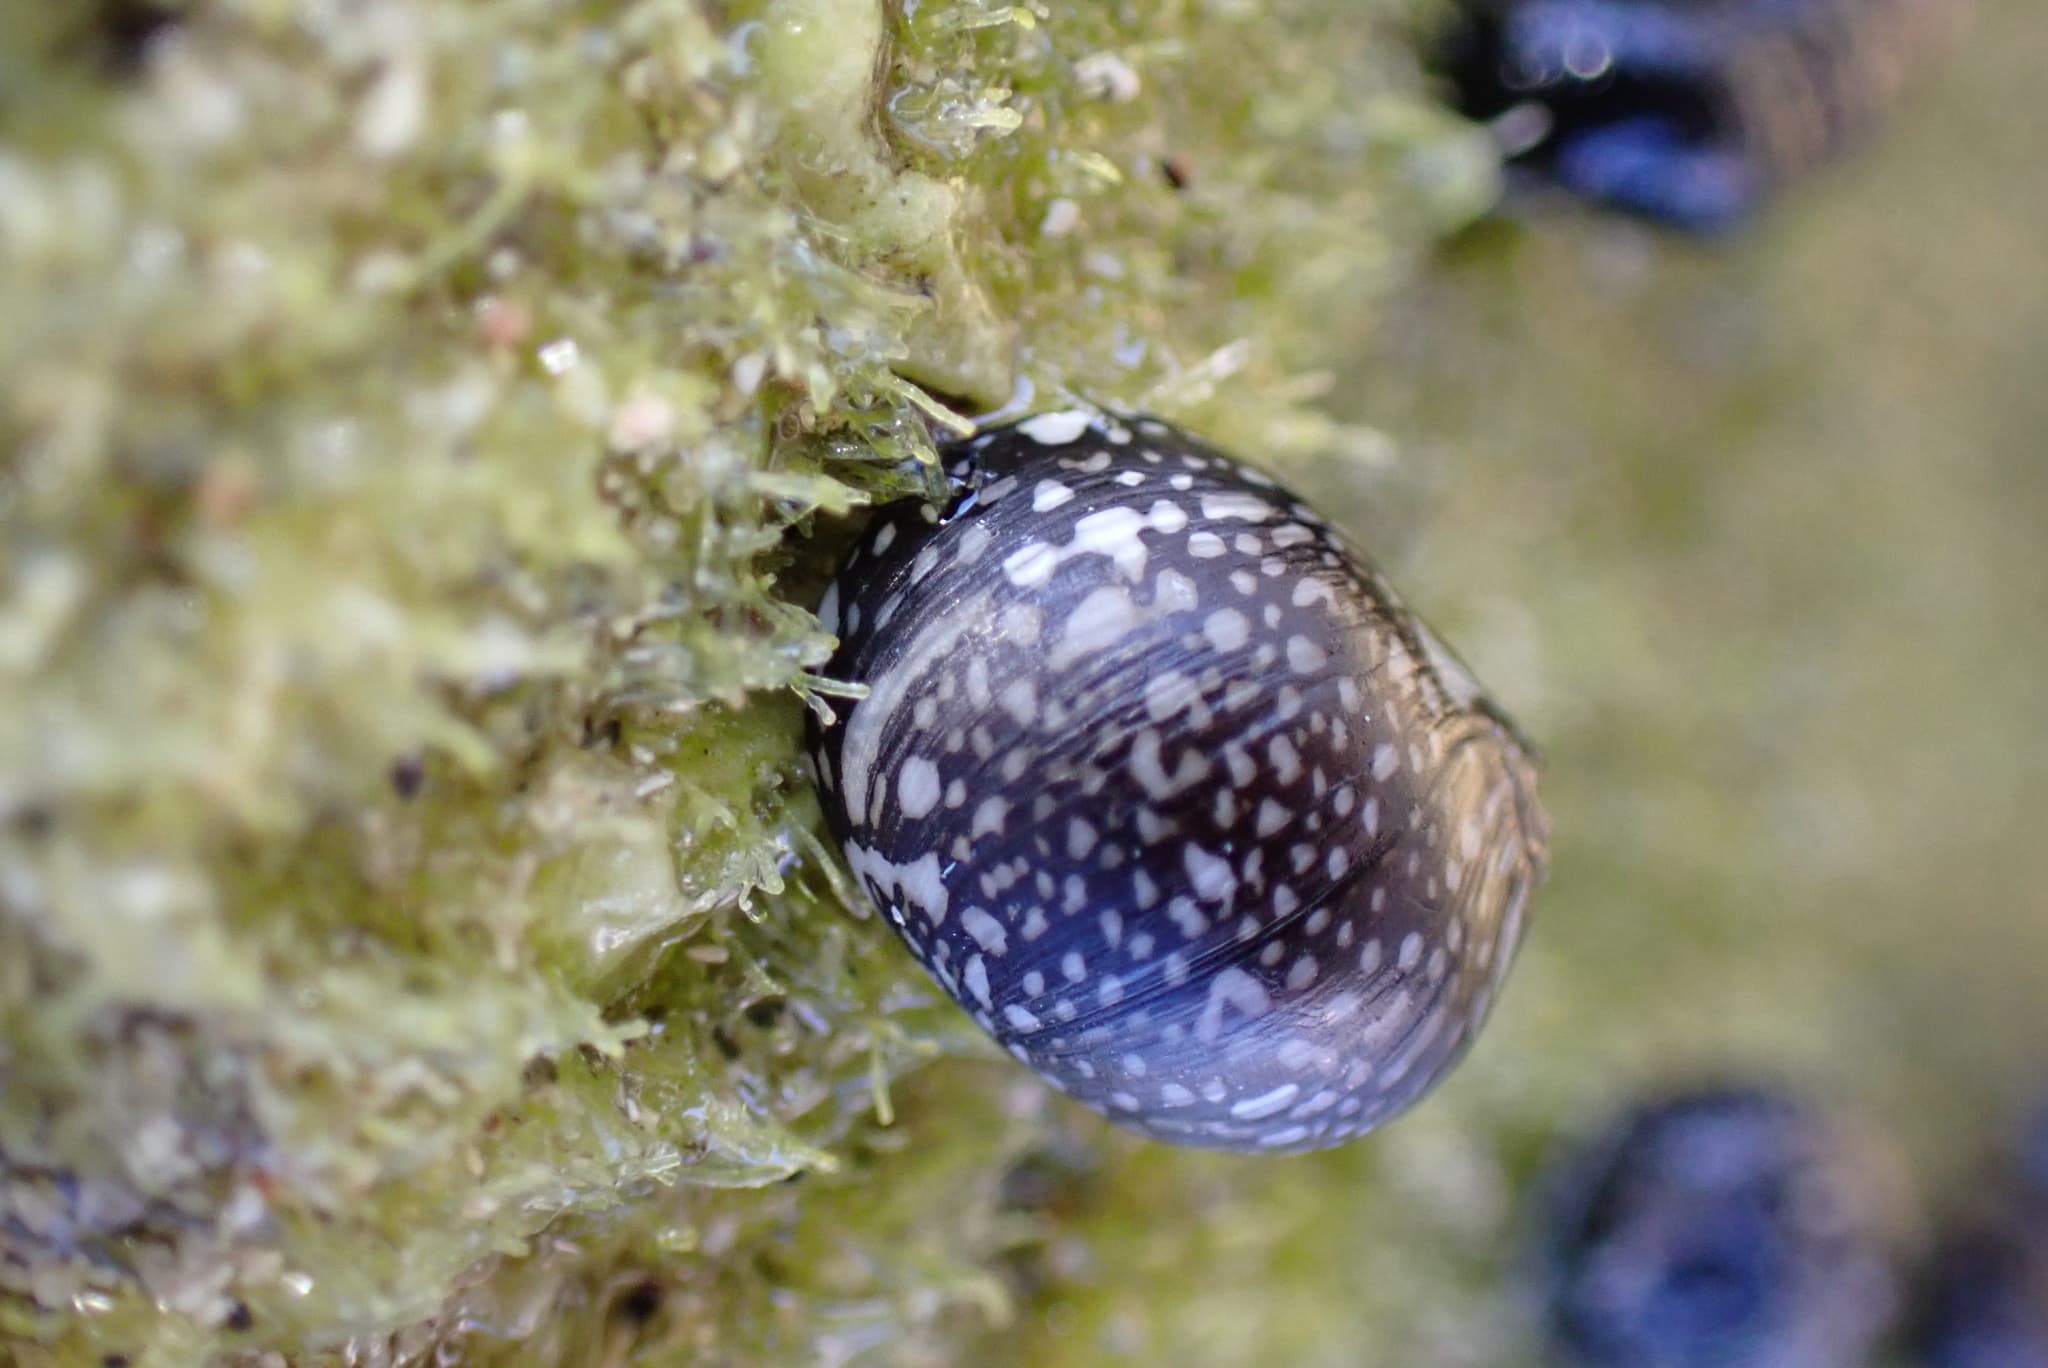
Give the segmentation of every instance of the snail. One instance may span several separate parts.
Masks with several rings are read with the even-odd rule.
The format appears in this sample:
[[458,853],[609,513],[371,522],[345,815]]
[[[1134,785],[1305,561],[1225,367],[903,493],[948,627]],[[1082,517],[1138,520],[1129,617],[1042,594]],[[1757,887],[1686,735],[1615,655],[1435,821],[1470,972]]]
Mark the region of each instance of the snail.
[[1171,1143],[1266,1153],[1316,1149],[1361,1134],[1420,1099],[1460,1058],[1499,992],[1545,863],[1547,835],[1527,746],[1462,666],[1332,527],[1275,482],[1161,421],[1080,410],[1045,413],[985,431],[945,452],[951,505],[909,501],[885,510],[852,548],[818,610],[841,643],[828,672],[868,691],[830,722],[813,719],[810,748],[830,826],[855,877],[937,982],[998,1042],[1055,1087],[1122,1124]]
[[1972,1184],[1964,1208],[1952,1217],[1929,1262],[1916,1330],[1917,1359],[1931,1368],[2048,1368],[2048,1102],[2044,1102],[2021,1130],[2011,1155]]
[[1582,196],[1687,229],[1711,232],[1742,222],[1778,188],[1829,160],[1866,133],[1969,6],[1964,0],[1464,0],[1461,16],[1442,45],[1440,62],[1466,115],[1491,121],[1507,155]]
[[1903,1193],[1896,1156],[1864,1130],[1802,1098],[1766,1086],[1700,1086],[1637,1103],[1567,1159],[1552,1178],[1541,1222],[1539,1259],[1552,1335],[1564,1361],[1595,1368],[1846,1368],[1864,1363],[1895,1314],[1905,1227]]

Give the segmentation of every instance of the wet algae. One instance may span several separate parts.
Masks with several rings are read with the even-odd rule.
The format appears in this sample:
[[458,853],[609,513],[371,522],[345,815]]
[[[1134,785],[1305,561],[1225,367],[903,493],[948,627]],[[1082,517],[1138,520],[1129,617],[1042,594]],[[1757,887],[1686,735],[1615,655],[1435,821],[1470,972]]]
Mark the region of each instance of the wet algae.
[[201,1362],[220,1352],[356,1362],[803,1362],[945,1354],[1024,1310],[1012,1256],[1049,1218],[1005,1204],[1004,1174],[1078,1123],[1000,1067],[922,1065],[984,1052],[906,959],[848,905],[795,759],[801,712],[830,642],[803,607],[818,575],[807,533],[931,479],[932,434],[1019,396],[1143,404],[1281,463],[1318,452],[1376,461],[1386,441],[1317,406],[1423,244],[1485,203],[1493,172],[1475,140],[1420,97],[1392,4],[1018,6],[853,0],[46,4],[7,0],[0,21],[0,1003],[0,1341],[20,1364]]

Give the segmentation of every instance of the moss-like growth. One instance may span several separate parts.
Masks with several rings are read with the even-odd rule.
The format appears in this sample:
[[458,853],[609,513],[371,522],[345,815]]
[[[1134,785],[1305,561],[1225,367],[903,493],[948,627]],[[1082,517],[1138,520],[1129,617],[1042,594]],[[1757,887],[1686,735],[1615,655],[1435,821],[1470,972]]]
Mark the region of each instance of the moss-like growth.
[[987,0],[349,0],[0,4],[0,951],[0,1344],[20,1363],[196,1362],[223,1346],[400,1363],[449,1346],[481,1362],[839,1361],[877,1343],[957,1343],[1005,1315],[1003,1176],[1049,1105],[1028,1088],[926,1116],[912,1153],[886,1119],[907,1065],[982,1048],[836,883],[795,758],[801,706],[830,647],[803,600],[819,569],[807,533],[866,502],[930,482],[932,442],[970,410],[1077,395],[1158,409],[1272,460],[1379,446],[1311,406],[1374,329],[1376,302],[1417,244],[1486,200],[1490,171],[1475,146],[1411,95],[1392,0],[1006,6]]

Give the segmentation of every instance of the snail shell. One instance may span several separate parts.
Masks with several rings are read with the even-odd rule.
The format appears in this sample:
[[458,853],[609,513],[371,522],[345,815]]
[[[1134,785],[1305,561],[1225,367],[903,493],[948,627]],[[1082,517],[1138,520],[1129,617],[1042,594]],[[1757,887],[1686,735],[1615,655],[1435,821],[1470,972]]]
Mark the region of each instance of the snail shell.
[[1969,1181],[1959,1210],[1951,1213],[1927,1263],[1914,1337],[1919,1362],[1930,1368],[2048,1368],[2048,1099],[2044,1099],[2019,1135],[2009,1158]]
[[1496,121],[1511,154],[1580,195],[1683,227],[1709,231],[1730,226],[1752,212],[1769,193],[1831,159],[1866,133],[1967,13],[1969,0],[1468,0],[1441,58],[1466,114]]
[[1765,1085],[1703,1085],[1642,1100],[1628,1108],[1558,1168],[1542,1226],[1542,1263],[1553,1337],[1564,1361],[1596,1368],[1847,1368],[1865,1364],[1897,1310],[1908,1206],[1897,1156],[1877,1136],[1802,1098]]
[[818,611],[842,642],[830,673],[869,689],[831,725],[813,724],[812,751],[830,824],[857,879],[938,982],[1000,1043],[1055,1086],[1121,1123],[1177,1144],[1270,1152],[1326,1147],[1373,1127],[1425,1095],[1463,1053],[1499,992],[1544,864],[1546,833],[1526,749],[1465,670],[1332,529],[1285,489],[1164,423],[1071,410],[985,432],[947,453],[957,495],[949,508],[911,501],[884,511],[851,552]]

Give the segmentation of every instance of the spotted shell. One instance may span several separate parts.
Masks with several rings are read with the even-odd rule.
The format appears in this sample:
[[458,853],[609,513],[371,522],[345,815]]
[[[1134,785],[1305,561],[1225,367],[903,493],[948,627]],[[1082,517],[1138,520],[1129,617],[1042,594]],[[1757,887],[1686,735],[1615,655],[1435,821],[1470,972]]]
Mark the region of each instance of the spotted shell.
[[1715,1084],[1649,1097],[1627,1108],[1551,1173],[1539,1249],[1551,1329],[1562,1361],[1594,1368],[1849,1368],[1866,1363],[1897,1310],[1908,1221],[1900,1164],[1881,1138],[1797,1095],[1766,1086]]
[[1441,62],[1467,115],[1496,121],[1512,156],[1578,194],[1685,228],[1713,231],[1740,222],[1776,190],[1836,156],[1876,124],[1912,73],[1943,47],[1970,7],[1970,0],[1463,0],[1464,17],[1445,43]]
[[935,978],[993,1037],[1052,1084],[1119,1122],[1176,1144],[1272,1152],[1326,1147],[1374,1127],[1428,1093],[1463,1053],[1500,990],[1546,858],[1530,756],[1466,671],[1344,540],[1288,491],[1165,423],[1072,410],[985,432],[947,454],[956,496],[949,508],[911,501],[886,510],[853,548],[818,612],[843,642],[829,671],[869,691],[811,739],[829,821],[859,882]]

